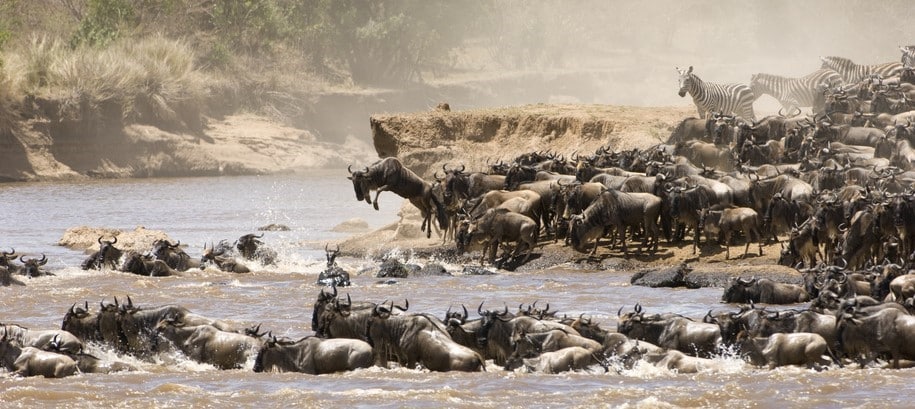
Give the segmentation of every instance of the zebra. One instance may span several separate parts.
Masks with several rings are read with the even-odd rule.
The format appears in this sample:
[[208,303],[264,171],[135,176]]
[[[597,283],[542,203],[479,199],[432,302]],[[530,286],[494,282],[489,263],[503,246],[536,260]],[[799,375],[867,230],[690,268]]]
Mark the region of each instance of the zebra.
[[779,101],[783,107],[792,110],[802,107],[812,107],[814,113],[823,111],[825,102],[821,94],[827,89],[843,85],[842,75],[831,69],[820,69],[802,77],[794,78],[762,73],[751,75],[750,87],[756,98],[766,94],[770,95]]
[[883,78],[895,76],[900,74],[903,66],[901,62],[891,62],[873,65],[859,65],[846,58],[834,56],[820,57],[823,63],[821,68],[826,69],[831,69],[839,73],[843,78],[846,84],[855,84],[873,74],[876,74]]
[[676,68],[679,74],[679,83],[680,87],[678,95],[683,98],[688,92],[692,97],[701,118],[705,118],[708,112],[719,112],[723,114],[735,114],[748,122],[755,120],[753,109],[753,103],[756,99],[750,87],[745,84],[722,84],[703,81],[693,73],[693,68],[691,65],[687,71]]
[[902,53],[901,64],[906,68],[915,68],[915,45],[908,46],[900,46],[899,48]]

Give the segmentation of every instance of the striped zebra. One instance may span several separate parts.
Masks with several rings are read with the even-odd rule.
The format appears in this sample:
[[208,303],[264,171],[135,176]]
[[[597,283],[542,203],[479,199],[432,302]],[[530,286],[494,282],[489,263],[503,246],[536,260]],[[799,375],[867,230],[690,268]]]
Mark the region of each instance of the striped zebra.
[[898,48],[902,51],[901,63],[903,67],[910,68],[915,68],[915,46],[911,45],[906,47],[901,46]]
[[877,74],[884,78],[895,76],[901,73],[903,65],[899,62],[891,62],[873,65],[859,65],[846,58],[833,56],[820,57],[823,63],[821,68],[826,69],[831,69],[839,73],[843,78],[846,84],[855,84],[873,74]]
[[826,89],[843,85],[842,76],[836,71],[829,69],[820,69],[802,77],[794,78],[762,73],[751,75],[750,87],[757,99],[766,93],[778,100],[782,106],[790,111],[802,107],[812,107],[814,112],[822,112],[824,103],[823,98],[816,97]]
[[712,112],[719,112],[726,115],[731,114],[736,115],[745,120],[754,121],[753,104],[756,98],[748,85],[744,84],[722,84],[703,81],[692,72],[694,67],[690,66],[688,70],[682,70],[678,68],[680,89],[678,93],[680,97],[684,97],[688,92],[692,97],[701,118]]

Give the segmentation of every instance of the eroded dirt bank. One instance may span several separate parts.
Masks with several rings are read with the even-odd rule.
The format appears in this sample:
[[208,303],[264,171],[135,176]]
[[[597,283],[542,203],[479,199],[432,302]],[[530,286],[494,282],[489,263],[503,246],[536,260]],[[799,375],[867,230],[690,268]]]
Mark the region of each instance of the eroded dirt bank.
[[524,106],[456,111],[431,110],[422,112],[398,114],[375,114],[370,119],[373,143],[379,157],[398,157],[407,166],[424,177],[429,177],[444,164],[455,165],[462,163],[470,170],[483,170],[487,164],[500,160],[508,161],[523,153],[538,151],[549,151],[564,155],[589,154],[604,145],[617,149],[646,148],[666,139],[675,125],[686,116],[695,115],[692,107],[636,107],[590,104],[537,104]]

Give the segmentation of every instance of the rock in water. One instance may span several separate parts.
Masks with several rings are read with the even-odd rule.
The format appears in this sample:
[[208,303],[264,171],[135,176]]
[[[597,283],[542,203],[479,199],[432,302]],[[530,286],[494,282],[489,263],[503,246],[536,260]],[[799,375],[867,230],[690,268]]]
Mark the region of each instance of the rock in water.
[[287,226],[282,224],[278,224],[273,223],[257,228],[258,231],[288,231],[292,230]]

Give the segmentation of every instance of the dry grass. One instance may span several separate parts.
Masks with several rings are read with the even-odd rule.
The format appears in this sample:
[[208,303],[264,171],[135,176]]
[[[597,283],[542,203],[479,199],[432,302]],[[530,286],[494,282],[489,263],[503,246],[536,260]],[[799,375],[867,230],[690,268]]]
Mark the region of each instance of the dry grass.
[[[185,43],[160,37],[151,37],[137,41],[117,43],[107,48],[86,48],[70,49],[59,41],[35,37],[29,46],[4,55],[4,76],[11,85],[4,88],[6,94],[11,94],[14,101],[29,95],[36,98],[56,101],[61,112],[47,114],[75,120],[84,119],[88,116],[119,114],[121,118],[105,118],[132,121],[174,121],[180,108],[200,103],[206,96],[206,77],[195,68],[195,55],[191,47]],[[102,109],[115,107],[114,112]],[[0,108],[10,109],[5,103]]]

